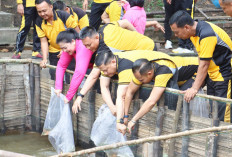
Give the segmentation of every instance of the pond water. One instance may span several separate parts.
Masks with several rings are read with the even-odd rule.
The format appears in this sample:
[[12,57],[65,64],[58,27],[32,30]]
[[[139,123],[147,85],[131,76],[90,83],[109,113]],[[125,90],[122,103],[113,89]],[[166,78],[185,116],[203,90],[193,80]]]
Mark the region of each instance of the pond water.
[[27,132],[29,133],[19,134],[20,133],[14,134],[9,134],[1,136],[0,137],[0,150],[10,151],[13,152],[25,154],[35,156],[41,157],[45,157],[57,154],[55,150],[52,146],[48,140],[48,136],[42,136],[38,133],[32,132]]

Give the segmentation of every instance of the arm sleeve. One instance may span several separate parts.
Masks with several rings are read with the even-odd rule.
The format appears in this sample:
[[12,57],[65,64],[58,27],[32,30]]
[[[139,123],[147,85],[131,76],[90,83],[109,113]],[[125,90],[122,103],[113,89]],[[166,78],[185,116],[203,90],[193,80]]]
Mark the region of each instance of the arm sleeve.
[[73,16],[74,15],[70,15],[66,21],[66,26],[69,28],[75,28],[79,25],[78,24],[77,22],[79,22],[75,20]]
[[79,21],[80,30],[81,29],[82,29],[87,26],[89,26],[89,22],[87,14],[83,16]]
[[125,11],[129,11],[127,10],[130,9],[130,5],[129,2],[128,2],[124,4],[123,7]]
[[129,84],[131,81],[133,77],[133,74],[132,69],[128,69],[121,71],[118,75],[118,84]]
[[168,82],[173,76],[174,75],[170,73],[168,74],[162,74],[158,75],[155,77],[155,81],[154,86],[157,87],[166,87]]
[[200,42],[200,49],[199,56],[200,60],[211,60],[212,56],[213,58],[213,53],[215,49],[217,42],[217,37],[215,36],[210,36],[212,37],[207,37],[202,39]]
[[17,4],[23,4],[23,0],[17,0]]
[[140,85],[143,83],[138,80],[133,76],[132,80],[135,84],[140,86]]
[[67,93],[66,98],[70,101],[73,97],[78,89],[85,75],[88,68],[88,67],[91,57],[93,53],[84,46],[81,41],[79,41],[78,48],[76,48],[77,52],[76,53],[76,65],[74,74],[71,81],[70,87]]
[[62,90],[63,88],[63,80],[65,71],[70,63],[73,57],[68,54],[67,52],[64,52],[62,53],[57,65],[56,74],[55,89],[59,89]]

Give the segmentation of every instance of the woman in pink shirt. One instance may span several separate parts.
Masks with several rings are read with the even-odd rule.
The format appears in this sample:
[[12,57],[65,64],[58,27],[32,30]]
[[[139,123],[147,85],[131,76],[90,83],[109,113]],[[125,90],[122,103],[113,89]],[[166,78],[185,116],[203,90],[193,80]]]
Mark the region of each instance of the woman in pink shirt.
[[55,92],[58,96],[62,92],[63,84],[63,80],[65,72],[65,71],[72,60],[74,58],[76,61],[75,71],[71,81],[69,89],[67,92],[66,96],[65,103],[67,103],[72,99],[76,92],[84,77],[89,66],[89,63],[91,59],[93,52],[89,50],[85,47],[80,39],[78,34],[74,29],[70,28],[68,28],[68,29],[62,32],[60,32],[58,36],[56,41],[62,50],[63,51],[58,62],[56,71]]
[[160,30],[159,29],[164,32],[164,28],[156,21],[146,21],[146,13],[143,6],[144,6],[144,0],[129,0],[129,3],[124,0],[121,0],[120,2],[126,12],[123,17],[123,19],[127,19],[135,28],[139,33],[144,34],[145,30],[146,27],[150,27],[153,26],[156,30]]

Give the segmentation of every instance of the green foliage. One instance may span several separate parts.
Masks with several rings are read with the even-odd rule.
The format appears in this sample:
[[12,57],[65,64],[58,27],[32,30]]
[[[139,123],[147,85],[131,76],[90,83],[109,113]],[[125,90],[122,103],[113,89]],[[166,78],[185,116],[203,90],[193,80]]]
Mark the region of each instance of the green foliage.
[[144,7],[147,13],[148,12],[153,12],[158,10],[162,10],[162,9],[164,5],[163,4],[163,0],[147,0],[146,2],[145,0],[145,4]]

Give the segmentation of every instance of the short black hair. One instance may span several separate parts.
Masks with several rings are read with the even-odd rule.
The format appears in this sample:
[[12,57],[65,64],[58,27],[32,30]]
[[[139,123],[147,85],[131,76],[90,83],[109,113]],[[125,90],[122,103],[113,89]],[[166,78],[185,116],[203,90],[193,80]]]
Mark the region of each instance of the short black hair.
[[137,60],[133,63],[132,72],[135,73],[138,71],[140,74],[140,75],[144,75],[145,74],[149,71],[153,69],[153,65],[152,62],[151,62],[146,59],[139,59]]
[[53,3],[53,9],[56,10],[60,10],[64,11],[65,10],[67,6],[66,5],[63,1],[57,1]]
[[36,4],[40,4],[45,1],[47,3],[50,5],[52,5],[52,2],[49,0],[36,0],[35,3]]
[[79,39],[79,35],[76,31],[76,30],[72,28],[70,28],[66,29],[66,30],[59,33],[57,37],[56,42],[57,44],[61,42],[70,43],[73,41],[71,40],[75,40]]
[[174,25],[172,24],[176,23],[177,27],[181,28],[185,26],[186,25],[188,25],[193,26],[194,22],[194,20],[192,18],[186,11],[180,10],[181,11],[177,11],[174,15],[173,14],[169,21],[169,25]]
[[143,7],[144,5],[144,0],[129,0],[130,7],[138,6],[139,7]]
[[111,61],[114,59],[115,55],[109,50],[104,50],[106,51],[100,51],[97,55],[95,59],[95,65],[98,67],[102,65],[106,65]]
[[80,38],[81,39],[85,39],[86,37],[90,37],[90,39],[93,35],[98,33],[94,27],[88,26],[86,27],[84,27],[80,32],[80,36],[79,34]]

